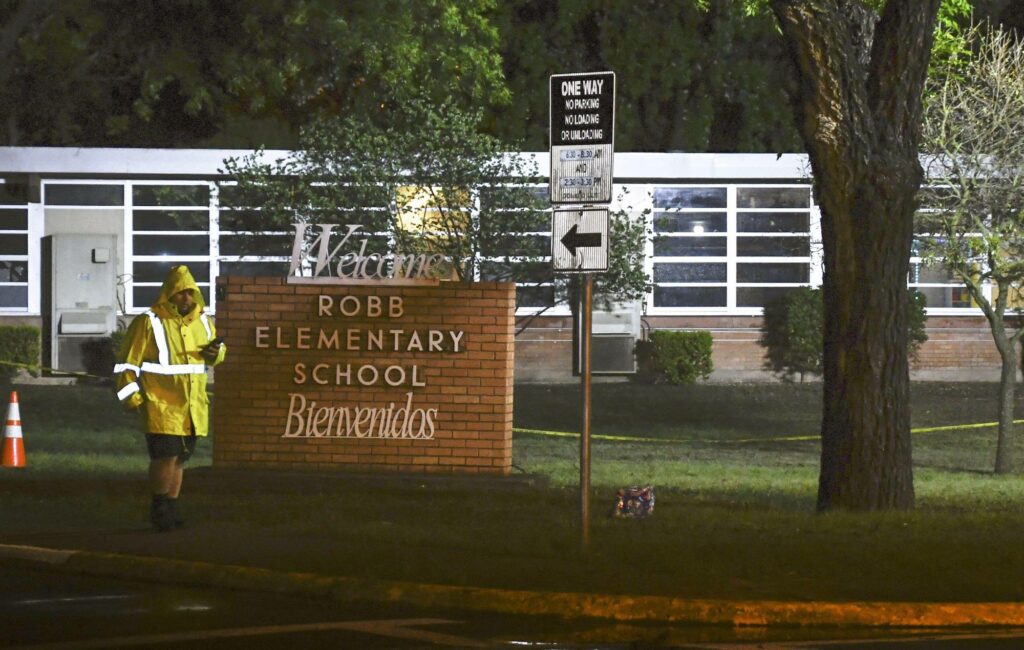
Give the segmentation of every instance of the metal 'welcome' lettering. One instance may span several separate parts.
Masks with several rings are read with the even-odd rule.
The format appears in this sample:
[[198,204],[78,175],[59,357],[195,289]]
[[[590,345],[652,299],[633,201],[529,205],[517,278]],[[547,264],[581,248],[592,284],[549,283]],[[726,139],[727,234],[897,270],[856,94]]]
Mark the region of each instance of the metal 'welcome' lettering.
[[[446,256],[439,254],[366,253],[370,240],[364,236],[360,239],[353,238],[363,227],[358,224],[347,224],[344,231],[335,231],[339,224],[321,224],[319,234],[309,238],[315,225],[296,222],[288,282],[305,282],[346,284],[369,283],[410,284],[436,283],[438,274],[449,260]],[[332,239],[337,240],[332,249]]]

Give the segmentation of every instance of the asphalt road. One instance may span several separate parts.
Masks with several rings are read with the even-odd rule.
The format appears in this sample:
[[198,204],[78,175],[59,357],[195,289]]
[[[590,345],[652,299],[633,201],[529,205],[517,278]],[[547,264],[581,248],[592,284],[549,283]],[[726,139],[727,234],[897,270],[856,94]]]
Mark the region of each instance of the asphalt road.
[[127,648],[250,650],[257,648],[442,648],[446,647],[624,649],[662,648],[781,649],[816,648],[840,650],[941,648],[950,650],[1024,648],[1024,630],[976,630],[919,632],[912,635],[880,631],[801,630],[684,626],[618,625],[599,622],[568,623],[559,619],[429,611],[404,606],[356,605],[253,592],[184,587],[72,575],[17,566],[0,566],[0,647],[73,650]]

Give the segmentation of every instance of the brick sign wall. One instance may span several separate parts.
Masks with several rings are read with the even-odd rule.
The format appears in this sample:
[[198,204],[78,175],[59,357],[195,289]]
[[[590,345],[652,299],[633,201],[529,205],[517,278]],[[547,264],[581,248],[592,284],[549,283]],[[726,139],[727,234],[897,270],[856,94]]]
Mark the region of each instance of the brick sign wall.
[[327,469],[504,474],[510,473],[514,350],[514,285],[505,283],[442,283],[438,286],[373,286],[289,284],[282,278],[219,277],[216,327],[229,348],[227,361],[217,368],[213,415],[215,467],[255,466],[294,469]]

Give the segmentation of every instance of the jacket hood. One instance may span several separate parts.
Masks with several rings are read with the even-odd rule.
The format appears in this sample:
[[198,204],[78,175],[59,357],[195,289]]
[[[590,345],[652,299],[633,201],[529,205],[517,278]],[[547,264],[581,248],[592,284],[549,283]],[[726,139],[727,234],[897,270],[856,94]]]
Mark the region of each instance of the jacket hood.
[[202,312],[205,306],[203,296],[188,267],[184,265],[180,265],[171,268],[161,288],[160,294],[151,307],[155,314],[163,318],[180,316],[170,299],[173,294],[186,289],[191,289],[196,307],[187,317],[193,317]]

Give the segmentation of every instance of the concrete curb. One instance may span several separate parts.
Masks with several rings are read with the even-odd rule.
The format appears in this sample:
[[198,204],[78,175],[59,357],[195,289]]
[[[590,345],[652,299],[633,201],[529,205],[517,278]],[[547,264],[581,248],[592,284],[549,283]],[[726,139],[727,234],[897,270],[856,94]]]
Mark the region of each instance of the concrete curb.
[[262,591],[347,601],[382,602],[510,614],[559,616],[565,618],[598,618],[618,621],[765,626],[952,627],[981,626],[1024,626],[1024,603],[1006,602],[973,603],[821,602],[699,600],[654,596],[610,595],[561,592],[540,592],[381,581],[140,556],[0,544],[0,560],[43,564],[73,573],[190,585]]

